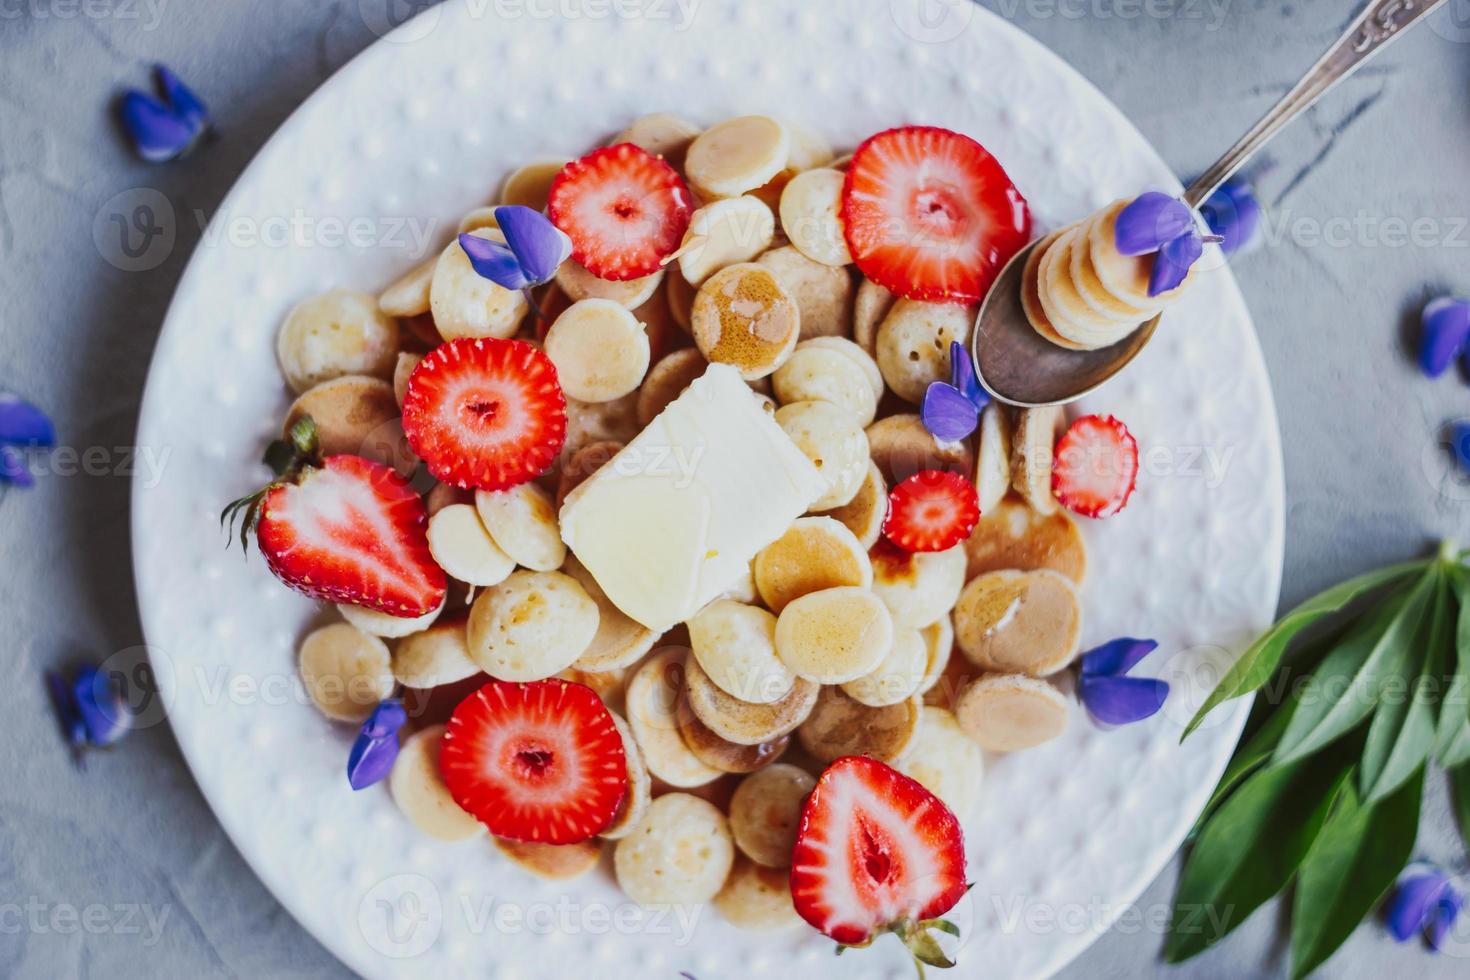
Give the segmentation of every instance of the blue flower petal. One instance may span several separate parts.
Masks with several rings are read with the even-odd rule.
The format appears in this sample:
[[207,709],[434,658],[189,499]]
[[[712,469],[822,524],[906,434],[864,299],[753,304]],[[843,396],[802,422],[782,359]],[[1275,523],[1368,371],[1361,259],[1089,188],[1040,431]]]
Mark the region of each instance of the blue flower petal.
[[1079,695],[1089,713],[1099,722],[1110,725],[1121,725],[1143,720],[1158,712],[1166,700],[1169,690],[1167,682],[1157,679],[1082,675],[1078,685]]
[[1249,182],[1239,177],[1231,177],[1200,206],[1200,212],[1211,232],[1223,238],[1220,247],[1226,255],[1249,251],[1259,244],[1263,210]]
[[1182,201],[1159,192],[1148,192],[1139,196],[1119,213],[1115,229],[1115,244],[1121,255],[1136,256],[1157,251],[1166,243],[1195,228],[1192,212]]
[[1470,336],[1470,300],[1447,297],[1432,300],[1424,309],[1421,318],[1422,327],[1419,356],[1421,370],[1430,378],[1438,377],[1445,371],[1456,356],[1466,349],[1466,343]]
[[29,468],[25,454],[14,447],[0,444],[0,486],[10,485],[22,487],[30,487],[34,485],[34,477]]
[[973,363],[968,351],[958,342],[952,342],[950,351],[951,361],[951,385],[975,405],[980,410],[990,403],[990,396],[980,384],[975,372]]
[[1451,424],[1451,444],[1456,461],[1463,471],[1470,472],[1470,420],[1463,420]]
[[195,137],[206,131],[212,124],[207,108],[192,90],[188,88],[174,72],[162,64],[154,66],[159,87],[173,114],[189,128]]
[[480,276],[510,290],[521,290],[529,287],[531,283],[514,253],[507,245],[470,234],[461,234],[458,241],[468,257],[475,272]]
[[1437,951],[1442,949],[1445,938],[1460,913],[1465,896],[1452,885],[1447,883],[1430,914],[1427,930],[1427,938],[1432,948]]
[[570,238],[540,212],[523,206],[501,206],[494,211],[498,224],[530,285],[539,285],[552,279],[560,266],[571,255],[572,245]]
[[1425,926],[1433,908],[1449,884],[1449,878],[1442,872],[1435,869],[1408,876],[1400,881],[1391,898],[1387,918],[1388,928],[1397,942],[1403,943],[1420,932]]
[[0,394],[0,443],[37,447],[49,447],[54,445],[55,439],[54,428],[50,419],[38,407],[11,394]]
[[44,674],[53,709],[67,741],[74,748],[79,748],[85,745],[87,738],[86,728],[77,707],[71,687],[60,672],[47,670]]
[[957,442],[972,433],[978,424],[979,410],[975,404],[954,387],[946,383],[936,381],[929,385],[923,398],[920,413],[923,424],[936,439],[942,442]]
[[72,688],[78,712],[85,728],[87,744],[100,747],[113,744],[129,731],[127,712],[119,690],[110,676],[90,666],[81,670],[72,682]]
[[152,96],[132,89],[124,95],[120,110],[121,123],[139,155],[148,162],[163,162],[177,158],[190,149],[198,135],[197,131],[171,109]]
[[1193,263],[1199,259],[1203,252],[1203,242],[1199,235],[1192,230],[1163,244],[1154,258],[1149,283],[1148,295],[1152,297],[1160,295],[1176,288],[1184,281]]
[[1126,674],[1139,662],[1158,647],[1157,640],[1124,637],[1111,641],[1081,655],[1081,673],[1085,676],[1121,676]]
[[350,752],[347,768],[348,784],[355,790],[361,790],[377,783],[389,774],[399,751],[398,732],[407,720],[406,712],[400,700],[390,698],[380,703],[365,722]]

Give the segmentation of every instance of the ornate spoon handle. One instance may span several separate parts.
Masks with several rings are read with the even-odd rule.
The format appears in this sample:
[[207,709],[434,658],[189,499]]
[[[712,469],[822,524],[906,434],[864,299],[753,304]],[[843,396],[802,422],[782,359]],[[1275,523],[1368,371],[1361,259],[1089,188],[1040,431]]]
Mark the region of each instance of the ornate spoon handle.
[[1312,105],[1319,98],[1421,18],[1441,5],[1445,0],[1372,0],[1341,37],[1281,100],[1214,164],[1196,179],[1185,193],[1184,200],[1192,207],[1197,207],[1281,129]]

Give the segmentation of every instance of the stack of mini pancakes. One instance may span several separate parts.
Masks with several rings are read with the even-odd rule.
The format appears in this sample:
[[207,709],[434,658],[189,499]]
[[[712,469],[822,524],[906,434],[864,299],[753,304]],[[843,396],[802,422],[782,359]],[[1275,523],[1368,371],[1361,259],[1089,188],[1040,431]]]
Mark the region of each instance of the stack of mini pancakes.
[[1153,317],[1188,288],[1194,270],[1179,287],[1154,297],[1147,293],[1154,255],[1126,256],[1117,251],[1115,235],[1117,217],[1129,201],[1119,200],[1084,220],[1047,235],[1032,252],[1023,272],[1022,301],[1027,319],[1040,335],[1056,345],[1073,350],[1095,350],[1117,343]]

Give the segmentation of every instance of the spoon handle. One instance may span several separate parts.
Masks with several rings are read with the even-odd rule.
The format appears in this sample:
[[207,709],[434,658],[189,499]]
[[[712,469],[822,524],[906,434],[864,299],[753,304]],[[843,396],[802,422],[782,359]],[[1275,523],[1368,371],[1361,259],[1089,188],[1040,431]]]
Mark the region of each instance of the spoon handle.
[[1184,201],[1195,209],[1280,130],[1308,108],[1337,83],[1350,74],[1413,24],[1442,4],[1445,0],[1372,0],[1341,37],[1279,102],[1215,163],[1196,179],[1184,194]]

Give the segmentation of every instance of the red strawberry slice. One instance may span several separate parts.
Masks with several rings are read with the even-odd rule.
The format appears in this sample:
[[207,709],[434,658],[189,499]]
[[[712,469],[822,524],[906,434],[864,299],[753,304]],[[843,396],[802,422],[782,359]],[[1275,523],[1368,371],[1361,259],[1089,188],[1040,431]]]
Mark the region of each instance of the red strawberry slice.
[[562,448],[566,433],[566,402],[552,363],[539,349],[524,341],[487,338],[461,338],[443,344],[427,355],[411,373],[403,405],[403,427],[410,447],[440,482],[466,489],[504,490],[528,481],[549,468]]
[[859,269],[869,279],[902,296],[916,300],[973,303],[981,300],[1005,263],[1030,240],[1029,206],[994,157],[972,138],[943,129],[917,126],[889,130],[872,136],[854,152],[843,189],[841,216],[849,249]]
[[551,844],[570,844],[592,837],[610,825],[627,790],[626,760],[622,740],[611,716],[596,693],[584,685],[555,678],[528,683],[491,681],[457,706],[448,723],[439,759],[441,775],[454,800],[498,837]]
[[255,527],[258,544],[271,571],[290,587],[319,600],[357,605],[400,617],[423,616],[443,604],[447,577],[431,556],[426,537],[427,514],[421,497],[392,468],[354,456],[339,455],[326,458],[320,467],[303,467],[292,482],[274,484],[247,504],[253,508],[246,523]]
[[632,143],[624,143],[600,149],[565,166],[550,187],[547,215],[572,240],[572,257],[594,275],[607,280],[628,280],[650,275],[680,246],[692,214],[692,197],[683,180],[668,164]]
[[809,924],[844,946],[865,946],[884,932],[895,932],[920,961],[938,966],[953,966],[926,930],[934,926],[950,932],[954,927],[933,921],[951,909],[967,891],[962,831],[956,816],[936,797],[916,781],[871,758],[852,756],[837,759],[824,771],[804,806],[793,851],[790,884],[795,909]]
[[946,550],[966,539],[978,521],[980,514],[977,492],[970,482],[958,474],[937,470],[925,470],[912,475],[894,487],[889,496],[888,513],[883,525],[883,533],[894,544],[910,552],[929,552]]
[[1089,415],[1076,419],[1056,446],[1052,475],[1052,487],[1055,496],[1064,507],[1080,515],[1095,518],[1106,518],[1123,510],[1135,488],[1139,465],[1139,453],[1136,440],[1122,422],[1111,416]]

